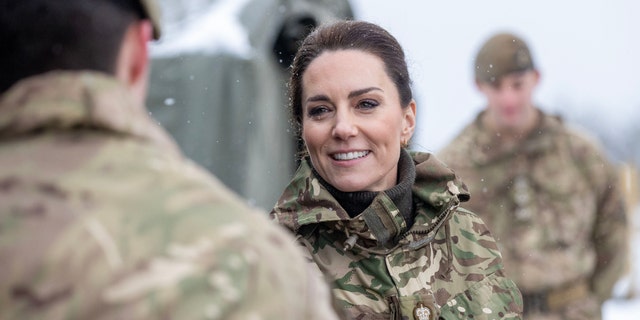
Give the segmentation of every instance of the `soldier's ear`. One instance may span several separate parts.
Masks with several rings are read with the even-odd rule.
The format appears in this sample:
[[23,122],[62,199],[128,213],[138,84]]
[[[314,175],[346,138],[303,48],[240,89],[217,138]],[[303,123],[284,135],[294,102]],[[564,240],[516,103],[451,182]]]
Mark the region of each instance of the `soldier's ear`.
[[118,57],[116,71],[116,77],[129,87],[134,95],[143,103],[146,97],[148,81],[149,59],[148,43],[152,40],[153,28],[151,22],[147,20],[141,20],[131,24],[127,29],[123,38]]
[[536,69],[533,70],[533,71],[535,79],[535,85],[538,85],[540,81],[541,77],[541,76],[540,72]]

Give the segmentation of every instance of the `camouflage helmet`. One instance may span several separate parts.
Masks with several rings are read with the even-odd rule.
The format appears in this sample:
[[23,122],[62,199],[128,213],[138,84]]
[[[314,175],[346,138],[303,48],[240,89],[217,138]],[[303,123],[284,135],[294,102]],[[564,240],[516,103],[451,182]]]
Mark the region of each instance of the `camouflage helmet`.
[[534,62],[527,44],[520,38],[514,34],[506,33],[500,33],[493,36],[485,42],[478,52],[474,64],[476,81],[485,82],[495,82],[501,77],[509,73],[518,72],[535,69]]
[[144,10],[145,18],[148,18],[151,22],[153,26],[153,36],[156,40],[160,38],[161,34],[161,14],[160,9],[159,0],[140,0],[141,5],[143,10]]

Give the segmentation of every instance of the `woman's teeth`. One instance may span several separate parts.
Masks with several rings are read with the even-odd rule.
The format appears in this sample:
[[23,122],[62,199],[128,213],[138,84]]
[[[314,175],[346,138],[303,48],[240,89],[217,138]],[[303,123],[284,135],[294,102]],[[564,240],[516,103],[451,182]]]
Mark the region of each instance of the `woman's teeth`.
[[359,151],[357,152],[339,153],[332,155],[333,159],[338,160],[351,160],[364,157],[364,156],[368,155],[369,151]]

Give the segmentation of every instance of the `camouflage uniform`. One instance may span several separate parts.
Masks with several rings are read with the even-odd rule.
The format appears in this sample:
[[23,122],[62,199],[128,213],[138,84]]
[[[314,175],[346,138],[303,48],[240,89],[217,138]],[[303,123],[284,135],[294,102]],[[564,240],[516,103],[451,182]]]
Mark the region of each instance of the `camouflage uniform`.
[[133,102],[126,89],[112,78],[96,73],[55,72],[23,80],[3,95],[0,108],[0,319],[335,319],[328,290],[316,270],[311,270],[293,239],[262,215],[255,212],[216,180],[181,156],[171,139],[147,114],[144,107]]
[[[495,242],[482,221],[474,214],[458,207],[461,201],[468,199],[468,194],[454,174],[429,154],[417,153],[412,155],[416,170],[416,179],[412,188],[416,212],[415,222],[409,230],[395,205],[384,192],[378,194],[371,205],[355,218],[351,218],[313,173],[308,160],[303,161],[291,183],[286,189],[272,212],[272,217],[293,231],[307,248],[314,262],[334,286],[333,291],[338,303],[351,319],[434,319],[438,317],[446,319],[519,319],[522,306],[520,292],[512,281],[504,277],[501,258]],[[393,246],[380,246],[378,240],[383,232],[388,237],[398,239]],[[424,318],[418,314],[428,312],[431,316]]]
[[614,284],[622,272],[625,261],[626,243],[625,212],[620,193],[614,188],[617,184],[615,169],[606,159],[605,154],[581,133],[567,127],[559,118],[538,111],[540,121],[527,137],[511,148],[500,145],[493,133],[483,127],[481,121],[482,113],[453,140],[439,155],[468,184],[471,195],[469,207],[483,218],[498,241],[508,275],[512,277],[522,292],[526,309],[530,301],[534,309],[538,303],[540,312],[526,316],[530,319],[600,319],[600,302],[609,297]]

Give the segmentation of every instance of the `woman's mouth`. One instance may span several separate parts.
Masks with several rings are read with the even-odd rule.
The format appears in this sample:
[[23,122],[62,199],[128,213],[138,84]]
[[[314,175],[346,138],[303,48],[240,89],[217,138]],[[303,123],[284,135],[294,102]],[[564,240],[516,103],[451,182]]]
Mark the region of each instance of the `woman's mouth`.
[[356,152],[336,153],[331,155],[331,156],[334,160],[343,161],[353,160],[367,156],[370,152],[371,151],[354,151]]

